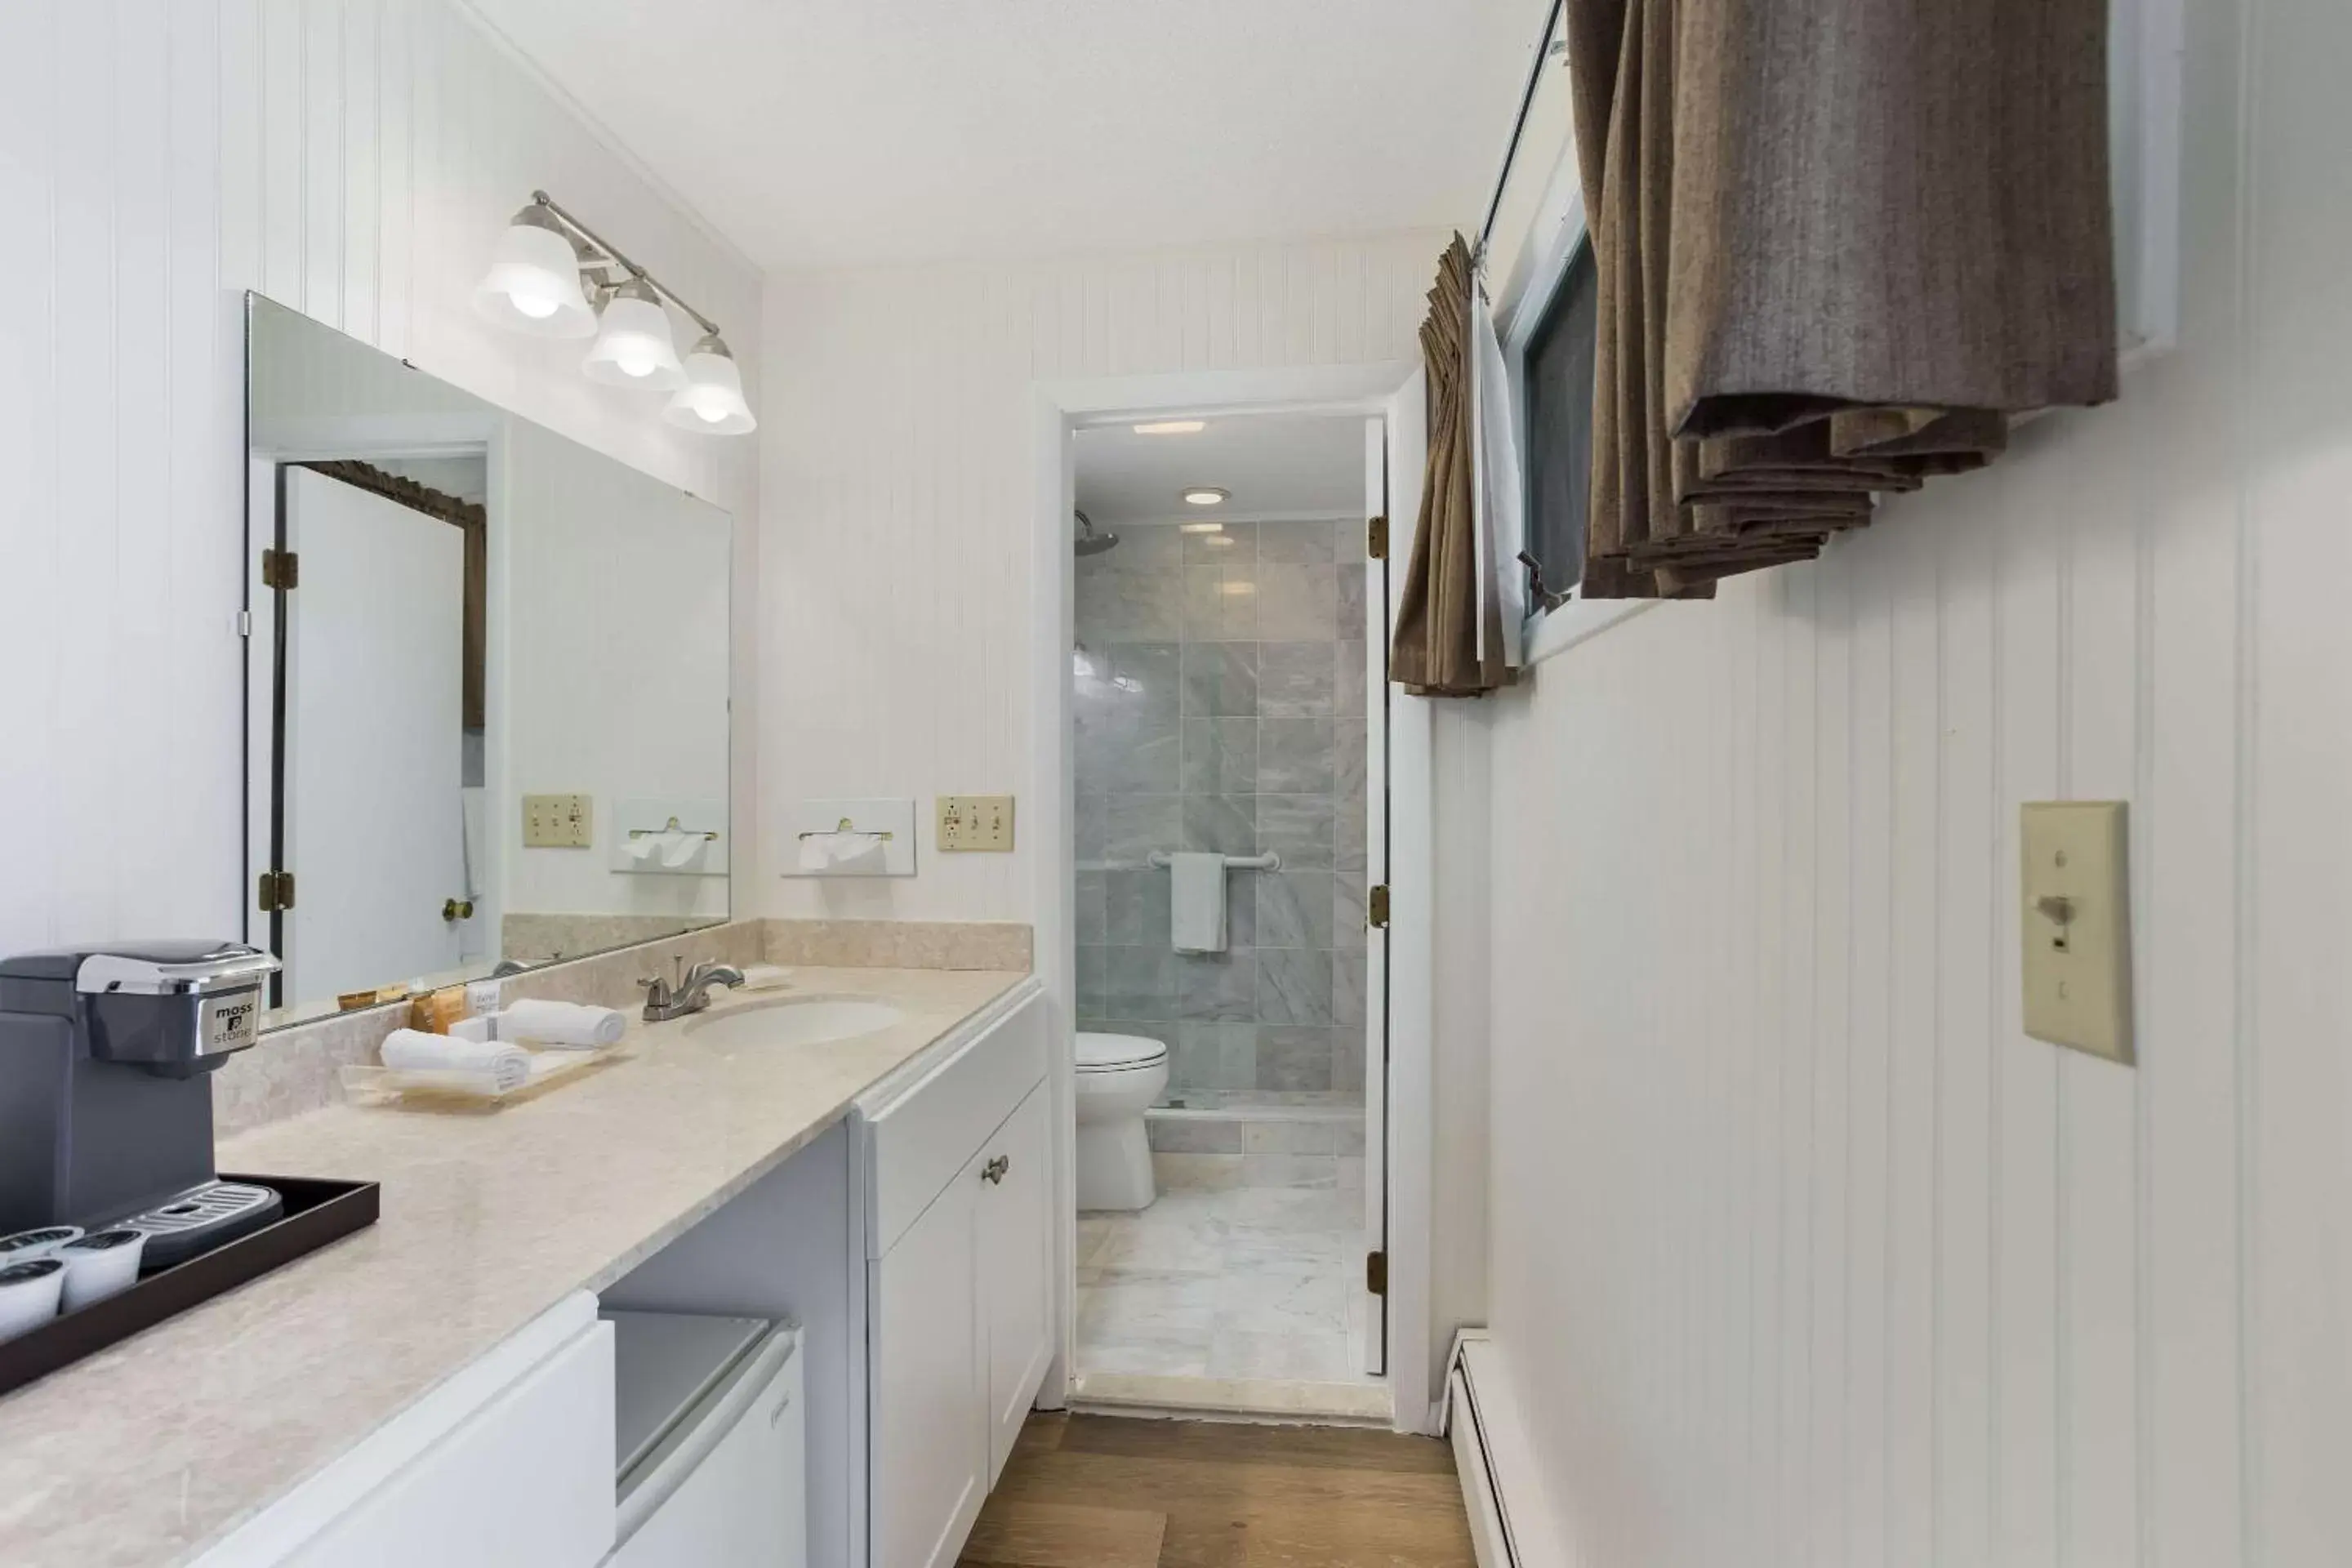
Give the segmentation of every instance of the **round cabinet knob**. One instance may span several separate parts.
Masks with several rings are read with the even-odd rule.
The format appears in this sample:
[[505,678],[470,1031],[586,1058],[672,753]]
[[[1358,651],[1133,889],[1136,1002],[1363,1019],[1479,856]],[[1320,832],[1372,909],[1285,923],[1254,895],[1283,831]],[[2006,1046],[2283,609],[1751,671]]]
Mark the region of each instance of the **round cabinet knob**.
[[982,1173],[982,1179],[993,1184],[1001,1183],[1009,1170],[1009,1156],[1001,1155],[991,1159],[984,1164]]
[[441,913],[445,921],[452,922],[471,918],[474,911],[473,901],[468,900],[453,899],[446,900]]

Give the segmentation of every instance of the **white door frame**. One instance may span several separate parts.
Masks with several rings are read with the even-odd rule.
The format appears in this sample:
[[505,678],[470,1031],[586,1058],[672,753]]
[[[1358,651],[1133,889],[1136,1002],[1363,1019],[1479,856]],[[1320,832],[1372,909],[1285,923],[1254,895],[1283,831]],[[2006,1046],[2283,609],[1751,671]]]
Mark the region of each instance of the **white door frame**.
[[[1421,368],[1412,361],[1312,367],[1212,371],[1038,383],[1033,410],[1034,514],[1029,820],[1032,825],[1035,970],[1049,999],[1053,1038],[1070,1041],[1076,1016],[1074,960],[1075,867],[1070,650],[1074,635],[1074,562],[1069,519],[1075,503],[1074,434],[1079,427],[1137,419],[1274,414],[1391,415],[1396,397]],[[1429,1098],[1433,1054],[1429,1010],[1395,1007],[1397,973],[1429,973],[1427,914],[1398,917],[1427,899],[1425,879],[1391,892],[1390,1058],[1391,1083],[1422,1091],[1392,1099],[1388,1109],[1387,1166],[1391,1203],[1389,1244],[1389,1381],[1399,1430],[1429,1431],[1437,1402],[1428,1355],[1431,1247],[1427,1226],[1433,1181]],[[1066,1047],[1052,1056],[1051,1079],[1055,1148],[1057,1352],[1039,1396],[1045,1408],[1066,1404],[1071,1381],[1076,1293],[1076,1235],[1074,1062]],[[1397,839],[1428,844],[1430,751],[1427,722],[1415,725],[1400,714],[1391,737],[1391,835]],[[1400,521],[1391,536],[1401,542],[1410,531]],[[1399,1225],[1400,1216],[1422,1215],[1423,1224]]]

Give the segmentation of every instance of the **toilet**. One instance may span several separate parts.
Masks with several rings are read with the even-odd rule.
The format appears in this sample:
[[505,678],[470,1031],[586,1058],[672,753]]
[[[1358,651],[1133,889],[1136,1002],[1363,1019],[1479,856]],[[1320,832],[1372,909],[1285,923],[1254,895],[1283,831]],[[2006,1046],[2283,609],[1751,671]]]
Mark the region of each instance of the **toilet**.
[[1151,1205],[1157,1193],[1143,1114],[1165,1089],[1169,1076],[1167,1046],[1159,1040],[1142,1037],[1082,1032],[1076,1038],[1076,1205],[1082,1210],[1140,1210]]

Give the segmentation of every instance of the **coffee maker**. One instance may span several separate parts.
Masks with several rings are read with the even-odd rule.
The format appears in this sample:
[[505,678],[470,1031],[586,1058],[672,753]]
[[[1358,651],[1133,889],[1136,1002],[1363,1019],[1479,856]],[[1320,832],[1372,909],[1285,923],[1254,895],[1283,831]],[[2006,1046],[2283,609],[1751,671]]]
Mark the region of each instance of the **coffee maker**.
[[266,1224],[281,1210],[278,1195],[268,1189],[215,1178],[210,1073],[257,1041],[265,983],[279,963],[270,953],[239,943],[195,941],[148,941],[33,952],[0,961],[0,1235],[46,1226],[125,1226],[147,1232],[146,1267],[165,1267]]

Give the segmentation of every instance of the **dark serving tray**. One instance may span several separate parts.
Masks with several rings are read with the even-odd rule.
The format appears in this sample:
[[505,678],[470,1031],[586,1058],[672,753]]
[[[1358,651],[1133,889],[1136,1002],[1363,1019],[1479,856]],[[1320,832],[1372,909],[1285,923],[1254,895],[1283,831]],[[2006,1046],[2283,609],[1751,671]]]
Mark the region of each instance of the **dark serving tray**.
[[265,1185],[281,1194],[283,1212],[274,1222],[170,1268],[144,1275],[129,1289],[70,1313],[0,1345],[0,1394],[8,1393],[375,1223],[381,1211],[378,1184],[221,1173],[221,1180]]

